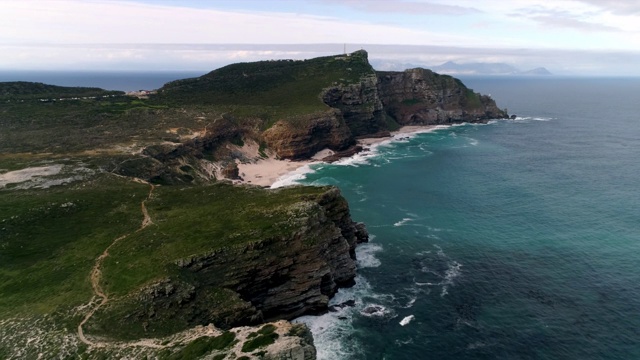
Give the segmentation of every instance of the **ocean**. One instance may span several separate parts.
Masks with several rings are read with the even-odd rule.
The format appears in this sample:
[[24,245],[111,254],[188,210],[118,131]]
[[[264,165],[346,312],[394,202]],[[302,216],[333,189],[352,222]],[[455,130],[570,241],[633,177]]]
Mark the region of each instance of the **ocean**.
[[492,121],[488,124],[442,127],[427,133],[400,135],[364,153],[331,165],[314,165],[288,179],[305,184],[338,186],[350,203],[353,219],[367,224],[372,240],[357,249],[359,272],[354,288],[341,289],[331,303],[337,305],[355,299],[355,307],[345,306],[321,316],[306,316],[296,320],[311,326],[320,359],[640,359],[640,123],[638,103],[640,79],[502,78],[464,78],[465,85],[491,96],[517,119]]
[[64,86],[97,87],[108,90],[132,91],[145,90],[153,90],[161,87],[166,83],[174,80],[197,77],[205,74],[205,71],[131,71],[127,72],[117,71],[108,72],[100,71],[16,71],[3,70],[0,73],[0,82],[19,81],[39,82],[52,85]]

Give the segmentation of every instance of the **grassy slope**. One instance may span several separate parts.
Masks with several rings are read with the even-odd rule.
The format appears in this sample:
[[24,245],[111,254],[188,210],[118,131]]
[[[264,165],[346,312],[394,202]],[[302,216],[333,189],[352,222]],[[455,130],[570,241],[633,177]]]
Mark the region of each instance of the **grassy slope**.
[[187,128],[196,131],[203,129],[206,124],[220,116],[220,112],[209,106],[192,106],[186,109],[170,108],[165,105],[151,104],[147,101],[124,96],[96,99],[74,100],[45,103],[35,100],[26,100],[22,102],[0,103],[0,153],[45,153],[64,154],[96,149],[107,149],[117,144],[146,143],[155,143],[165,140],[170,140],[166,131],[170,128]]
[[104,177],[87,184],[41,190],[24,190],[0,191],[0,317],[9,317],[18,315],[51,313],[59,309],[77,306],[87,302],[93,295],[88,276],[96,257],[117,237],[136,228],[141,221],[140,200],[145,197],[148,187],[112,177]]
[[247,244],[256,241],[289,234],[296,229],[288,226],[287,221],[292,215],[288,212],[290,206],[308,197],[312,197],[323,192],[325,188],[305,187],[284,189],[276,191],[267,191],[254,187],[237,187],[224,184],[215,184],[210,186],[190,187],[158,187],[147,207],[155,224],[133,235],[117,245],[110,251],[112,255],[105,261],[103,274],[108,281],[107,291],[115,295],[124,295],[153,280],[170,274],[174,261],[192,255],[204,253],[221,248]]
[[155,101],[179,104],[215,104],[239,116],[254,116],[261,117],[271,123],[277,118],[290,117],[328,109],[319,97],[323,89],[338,83],[355,83],[364,75],[373,74],[373,70],[362,53],[355,53],[348,57],[340,56],[323,57],[301,61],[283,60],[233,64],[214,71],[199,78],[180,80],[166,84],[160,91]]
[[33,99],[43,99],[50,100],[63,98],[80,97],[98,97],[114,95],[122,95],[123,93],[119,91],[107,91],[99,88],[81,87],[68,87],[29,82],[0,82],[0,100],[4,102],[11,101]]
[[135,234],[142,220],[140,203],[148,194],[149,186],[107,175],[100,175],[97,179],[87,183],[41,190],[24,190],[0,191],[0,299],[0,319],[14,316],[53,313],[86,303],[93,294],[89,280],[89,274],[96,258],[116,238],[124,234],[132,234],[112,249],[104,264],[102,283],[108,293],[116,296],[126,294],[153,280],[166,276],[172,268],[172,262],[182,257],[289,233],[293,230],[286,226],[289,206],[307,197],[323,192],[324,188],[295,188],[272,192],[256,188],[235,187],[222,184],[198,187],[158,187],[147,205],[154,224]]
[[[0,83],[0,153],[38,153],[71,154],[96,149],[107,149],[117,144],[150,143],[171,140],[166,131],[171,128],[186,128],[197,132],[224,114],[226,118],[241,127],[266,129],[278,120],[285,118],[294,120],[297,116],[329,109],[319,97],[321,90],[334,84],[357,82],[363,75],[372,74],[373,70],[362,54],[357,53],[349,57],[325,57],[302,61],[268,61],[234,64],[214,71],[199,78],[175,81],[162,88],[159,95],[146,100],[124,96],[120,93],[103,91],[99,89],[62,87],[32,83]],[[38,99],[98,95],[98,98],[47,102],[43,102]]]

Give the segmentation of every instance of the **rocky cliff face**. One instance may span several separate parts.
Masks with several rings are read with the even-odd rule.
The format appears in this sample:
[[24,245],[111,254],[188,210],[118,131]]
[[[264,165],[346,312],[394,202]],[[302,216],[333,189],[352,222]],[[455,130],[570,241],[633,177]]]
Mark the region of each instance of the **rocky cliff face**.
[[[337,188],[332,188],[316,200],[298,204],[296,209],[292,209],[292,219],[300,229],[293,237],[282,239],[269,239],[238,249],[225,250],[219,253],[206,254],[180,260],[179,266],[197,274],[210,286],[220,287],[234,291],[244,300],[250,302],[264,320],[283,319],[291,319],[306,313],[318,313],[326,310],[329,298],[334,295],[338,287],[352,285],[355,274],[355,247],[357,243],[367,241],[366,232],[351,220],[347,202],[340,194]],[[248,319],[238,319],[239,324]]]
[[398,72],[378,72],[378,93],[386,111],[391,116],[401,125],[418,125],[445,124],[459,122],[479,122],[497,118],[507,118],[507,113],[497,107],[495,101],[487,96],[478,94],[467,88],[461,81],[450,76],[437,74],[429,70],[419,68]]
[[[300,159],[307,158],[325,147],[335,150],[341,150],[354,143],[354,137],[372,135],[384,135],[399,125],[420,125],[443,124],[466,122],[483,122],[491,119],[508,117],[506,112],[498,108],[494,100],[487,96],[476,93],[466,87],[461,81],[450,76],[437,74],[429,70],[419,68],[407,70],[403,72],[376,72],[371,68],[359,81],[350,83],[336,83],[324,89],[319,96],[326,105],[332,109],[321,115],[308,116],[302,121],[282,120],[263,134],[267,142],[281,158]],[[367,60],[366,52],[362,51],[355,55],[370,67]]]
[[102,321],[124,323],[131,329],[129,338],[136,334],[157,335],[187,327],[212,323],[220,328],[226,328],[280,319],[291,319],[301,315],[326,311],[330,299],[340,287],[352,285],[356,274],[355,249],[357,243],[368,241],[368,235],[362,224],[354,223],[351,219],[348,205],[337,188],[329,188],[324,193],[293,205],[286,210],[290,215],[287,224],[281,224],[296,230],[290,236],[265,239],[240,246],[230,247],[177,260],[171,266],[175,275],[149,285],[137,294],[115,301],[96,315],[96,322],[88,324],[89,333],[109,335],[109,330],[101,326]]
[[382,130],[386,130],[384,122],[384,110],[377,87],[378,79],[374,73],[372,73],[361,78],[360,82],[352,84],[345,84],[333,86],[325,89],[321,95],[323,102],[329,106],[339,110],[353,136],[359,136],[377,133]]
[[263,133],[264,139],[268,146],[276,152],[280,158],[295,159],[302,159],[309,158],[322,149],[327,148],[338,151],[343,150],[354,143],[352,135],[344,120],[340,111],[336,109],[328,109],[327,111],[305,115],[296,118],[279,121]]

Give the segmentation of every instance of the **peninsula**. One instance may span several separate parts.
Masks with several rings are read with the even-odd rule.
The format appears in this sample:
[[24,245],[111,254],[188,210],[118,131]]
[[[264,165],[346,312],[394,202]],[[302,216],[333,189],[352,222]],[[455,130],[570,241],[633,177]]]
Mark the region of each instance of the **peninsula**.
[[143,98],[95,88],[70,88],[27,82],[0,83],[0,342],[0,358],[64,358],[253,359],[315,359],[313,340],[307,328],[287,322],[297,316],[327,311],[328,301],[340,287],[353,285],[356,269],[355,247],[369,238],[364,225],[351,220],[348,204],[336,187],[293,187],[271,190],[241,183],[248,167],[284,162],[286,171],[302,160],[330,160],[359,152],[358,139],[387,137],[404,126],[425,126],[490,120],[509,117],[489,96],[477,94],[455,78],[419,68],[398,72],[376,72],[369,63],[365,50],[352,53],[298,61],[266,61],[228,65],[197,78],[173,81]]

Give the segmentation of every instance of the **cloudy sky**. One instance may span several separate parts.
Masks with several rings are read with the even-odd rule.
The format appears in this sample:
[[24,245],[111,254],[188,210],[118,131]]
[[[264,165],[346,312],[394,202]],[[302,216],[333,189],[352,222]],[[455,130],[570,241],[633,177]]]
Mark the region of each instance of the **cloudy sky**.
[[337,0],[56,0],[0,0],[0,70],[22,69],[90,70],[209,70],[232,62],[284,58],[305,58],[342,52],[345,43],[349,52],[362,48],[369,51],[371,61],[381,67],[391,67],[395,64],[436,65],[449,60],[460,62],[504,62],[523,69],[544,66],[556,74],[580,74],[640,76],[640,1],[634,0]]

